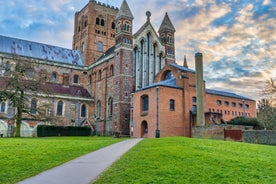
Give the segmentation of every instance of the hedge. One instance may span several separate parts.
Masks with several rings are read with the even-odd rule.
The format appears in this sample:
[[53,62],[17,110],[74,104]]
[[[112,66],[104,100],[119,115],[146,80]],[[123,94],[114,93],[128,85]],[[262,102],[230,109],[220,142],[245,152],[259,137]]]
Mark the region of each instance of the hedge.
[[43,125],[38,125],[37,128],[37,137],[41,137],[58,136],[90,136],[91,134],[91,128],[87,127],[83,127],[67,126],[61,126]]
[[253,127],[258,129],[263,127],[263,125],[259,122],[257,118],[240,117],[239,117],[237,117],[232,119],[228,122],[227,122],[228,124],[237,125],[252,126],[253,126]]

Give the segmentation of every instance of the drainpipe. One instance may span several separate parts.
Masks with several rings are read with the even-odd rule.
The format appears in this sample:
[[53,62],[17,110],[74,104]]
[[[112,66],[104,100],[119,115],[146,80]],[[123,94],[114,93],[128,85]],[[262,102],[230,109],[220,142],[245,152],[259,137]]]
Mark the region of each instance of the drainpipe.
[[159,90],[158,92],[159,88],[157,85],[156,90],[156,133],[155,138],[160,138],[159,122],[159,111],[158,113],[159,109],[159,99],[158,94],[159,96]]

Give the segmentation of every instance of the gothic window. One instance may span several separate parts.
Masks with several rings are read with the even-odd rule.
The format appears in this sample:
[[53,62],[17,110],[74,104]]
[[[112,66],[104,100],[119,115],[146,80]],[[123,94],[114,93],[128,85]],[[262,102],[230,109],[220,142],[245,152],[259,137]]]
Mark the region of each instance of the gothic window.
[[81,117],[86,117],[86,105],[83,104],[81,107]]
[[3,113],[4,113],[6,108],[6,104],[3,100],[1,103],[1,111],[0,112]]
[[82,43],[82,52],[86,51],[85,50],[85,45],[83,41]]
[[104,26],[105,24],[105,23],[104,19],[101,19],[101,26]]
[[79,80],[79,76],[78,75],[74,75],[74,76],[73,80],[75,84],[78,84]]
[[100,40],[98,43],[98,51],[101,52],[102,52],[103,48],[103,44]]
[[84,23],[84,27],[87,27],[88,23],[88,19],[86,15]]
[[196,103],[196,97],[192,97],[192,102],[195,103]]
[[173,111],[175,110],[175,100],[171,99],[170,100],[170,110]]
[[30,111],[32,114],[36,114],[37,112],[37,100],[36,99],[32,99],[31,102],[31,107]]
[[29,73],[28,74],[30,79],[33,79],[34,75],[34,73],[33,69],[29,69]]
[[114,74],[114,68],[112,64],[110,67],[110,76],[113,76]]
[[57,116],[62,116],[63,112],[63,102],[62,101],[58,101],[57,106]]
[[111,24],[111,28],[114,29],[115,29],[115,23],[113,21]]
[[57,79],[57,74],[58,73],[54,72],[52,74],[52,80],[54,83]]
[[145,95],[141,97],[142,105],[142,112],[147,112],[149,108],[149,102],[148,95]]
[[130,25],[128,24],[124,24],[124,31],[129,32],[130,32]]
[[96,21],[96,25],[100,25],[100,20],[97,16]]
[[102,77],[102,71],[100,69],[98,75],[98,80],[100,81]]
[[113,114],[113,99],[110,97],[108,100],[108,115],[110,118]]
[[97,119],[100,119],[101,117],[101,112],[102,114],[101,109],[101,102],[99,99],[97,102]]

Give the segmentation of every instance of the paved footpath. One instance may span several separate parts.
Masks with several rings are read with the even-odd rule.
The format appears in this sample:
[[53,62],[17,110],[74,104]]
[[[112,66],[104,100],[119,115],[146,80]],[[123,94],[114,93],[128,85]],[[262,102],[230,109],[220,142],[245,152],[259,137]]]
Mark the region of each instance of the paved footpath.
[[41,173],[33,177],[27,179],[18,183],[19,184],[88,184],[92,181],[96,179],[100,174],[110,166],[132,147],[143,139],[128,139],[130,140],[123,141],[101,149],[75,159],[64,164]]

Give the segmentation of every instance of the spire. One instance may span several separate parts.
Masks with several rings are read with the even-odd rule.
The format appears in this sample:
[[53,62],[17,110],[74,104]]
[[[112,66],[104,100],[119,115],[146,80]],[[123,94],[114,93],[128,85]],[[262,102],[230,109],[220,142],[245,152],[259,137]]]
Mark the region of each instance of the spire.
[[165,16],[162,22],[158,32],[169,31],[174,32],[176,31],[169,17],[167,11],[165,15]]
[[134,18],[130,9],[126,1],[127,0],[123,0],[123,2],[118,13],[116,17],[116,20],[118,20],[118,19],[123,17],[129,19],[133,20]]
[[183,66],[187,68],[188,68],[188,66],[187,62],[186,55],[184,55],[184,61]]

